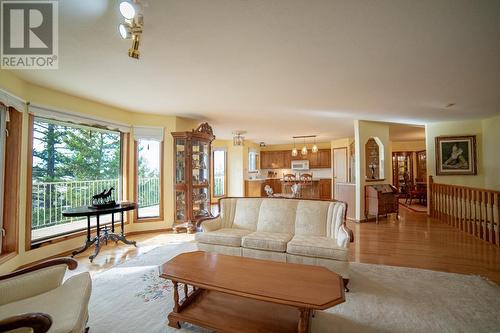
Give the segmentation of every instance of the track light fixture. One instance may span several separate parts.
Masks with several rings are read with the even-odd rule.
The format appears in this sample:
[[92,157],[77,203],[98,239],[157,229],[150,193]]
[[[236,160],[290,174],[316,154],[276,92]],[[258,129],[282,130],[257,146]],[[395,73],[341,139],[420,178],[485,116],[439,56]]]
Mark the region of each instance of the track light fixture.
[[140,38],[142,34],[144,21],[143,20],[142,8],[140,0],[131,0],[127,1],[122,1],[119,6],[120,13],[124,18],[124,22],[119,25],[118,29],[120,34],[123,39],[132,39],[132,47],[128,51],[129,56],[135,59],[139,59],[140,55],[139,49],[140,43]]

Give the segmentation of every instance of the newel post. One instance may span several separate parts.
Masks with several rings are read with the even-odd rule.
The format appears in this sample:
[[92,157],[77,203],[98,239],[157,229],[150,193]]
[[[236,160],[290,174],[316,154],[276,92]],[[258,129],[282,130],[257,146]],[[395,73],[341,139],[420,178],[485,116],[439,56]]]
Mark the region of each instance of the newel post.
[[429,215],[434,217],[434,209],[433,204],[434,206],[433,199],[433,191],[434,193],[433,184],[434,184],[433,177],[432,175],[429,175],[428,188],[428,202],[429,208],[428,213]]

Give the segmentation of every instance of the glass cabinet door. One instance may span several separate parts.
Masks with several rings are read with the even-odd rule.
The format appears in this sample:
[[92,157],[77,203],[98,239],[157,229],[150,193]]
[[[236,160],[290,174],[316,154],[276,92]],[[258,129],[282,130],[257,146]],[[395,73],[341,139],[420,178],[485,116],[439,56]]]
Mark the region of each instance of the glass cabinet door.
[[192,145],[192,179],[193,185],[209,185],[209,146],[207,142],[197,140],[193,140]]
[[185,172],[186,164],[185,166],[186,161],[185,156],[186,158],[186,140],[184,139],[176,139],[175,142],[175,156],[176,162],[175,160],[176,166],[175,171],[176,175],[175,180],[176,178],[176,184],[184,183],[185,181]]
[[179,221],[182,221],[186,219],[186,199],[185,192],[183,191],[176,191],[176,208],[175,219]]
[[208,187],[200,187],[198,188],[193,188],[192,198],[193,214],[192,213],[194,219],[202,217],[209,216],[209,207],[210,201]]

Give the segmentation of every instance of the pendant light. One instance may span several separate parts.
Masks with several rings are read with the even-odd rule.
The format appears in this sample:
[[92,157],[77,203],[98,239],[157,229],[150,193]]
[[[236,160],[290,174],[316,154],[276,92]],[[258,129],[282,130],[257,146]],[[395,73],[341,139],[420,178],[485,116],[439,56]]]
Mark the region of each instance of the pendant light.
[[317,153],[318,151],[318,146],[317,146],[315,141],[317,140],[314,138],[314,143],[311,150],[313,154],[314,153]]
[[306,145],[305,138],[304,139],[304,145],[301,150],[301,154],[302,156],[306,156],[308,152]]
[[293,146],[292,152],[292,156],[295,157],[298,155],[298,151],[295,144],[295,137],[293,140],[294,145]]

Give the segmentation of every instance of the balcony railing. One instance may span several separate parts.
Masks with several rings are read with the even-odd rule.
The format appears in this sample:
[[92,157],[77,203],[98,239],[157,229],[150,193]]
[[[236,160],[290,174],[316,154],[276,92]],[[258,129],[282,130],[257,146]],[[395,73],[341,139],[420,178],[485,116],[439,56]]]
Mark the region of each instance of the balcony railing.
[[[68,208],[80,206],[90,205],[92,196],[114,186],[113,199],[118,200],[119,179],[110,179],[108,180],[77,181],[55,182],[34,182],[32,188],[32,229],[34,230],[53,226],[72,222],[82,218],[68,218],[63,216],[62,212]],[[139,178],[138,185],[138,199],[140,207],[147,207],[159,204],[160,186],[159,178]]]
[[214,197],[219,197],[225,195],[225,188],[224,184],[225,178],[223,173],[220,174],[216,173],[214,175],[214,187],[213,191]]

